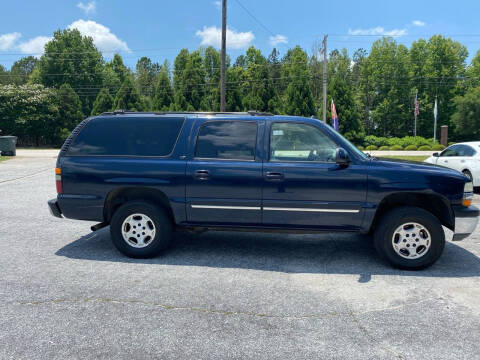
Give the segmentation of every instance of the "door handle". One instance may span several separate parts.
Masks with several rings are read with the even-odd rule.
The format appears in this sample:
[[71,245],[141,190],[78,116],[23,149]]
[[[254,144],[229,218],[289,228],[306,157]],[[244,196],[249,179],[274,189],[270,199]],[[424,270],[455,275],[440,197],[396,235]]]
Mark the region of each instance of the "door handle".
[[198,170],[194,172],[194,177],[199,180],[208,180],[211,178],[211,174],[210,171],[206,170]]
[[284,174],[279,172],[266,172],[265,177],[267,180],[274,181],[280,181],[284,180]]

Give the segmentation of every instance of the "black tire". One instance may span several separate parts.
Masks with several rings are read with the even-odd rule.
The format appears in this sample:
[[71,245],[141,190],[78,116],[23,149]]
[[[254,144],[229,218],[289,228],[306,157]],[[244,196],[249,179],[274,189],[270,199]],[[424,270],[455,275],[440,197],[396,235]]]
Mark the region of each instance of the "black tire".
[[[142,201],[133,201],[125,204],[115,211],[110,224],[110,231],[113,244],[120,252],[129,257],[136,258],[149,258],[157,256],[160,252],[168,247],[172,241],[173,233],[172,223],[165,210],[150,203]],[[135,214],[143,214],[150,218],[153,223],[155,231],[155,235],[150,239],[145,247],[138,248],[131,245],[123,238],[122,231],[122,226],[124,222],[129,216]]]
[[[441,223],[434,215],[423,209],[416,207],[400,207],[392,210],[385,215],[381,220],[374,233],[374,243],[376,250],[381,257],[395,267],[410,270],[418,270],[423,269],[435,263],[442,254],[445,244],[445,235]],[[409,259],[400,256],[395,250],[392,241],[395,230],[403,224],[409,223],[408,222],[418,223],[427,229],[430,234],[430,247],[423,256],[417,258]]]

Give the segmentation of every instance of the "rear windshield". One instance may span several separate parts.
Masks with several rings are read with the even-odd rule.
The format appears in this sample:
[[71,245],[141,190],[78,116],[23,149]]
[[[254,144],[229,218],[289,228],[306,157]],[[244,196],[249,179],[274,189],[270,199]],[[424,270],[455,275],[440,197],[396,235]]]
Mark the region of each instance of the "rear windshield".
[[89,121],[77,136],[69,148],[67,155],[77,156],[88,155],[135,156],[167,156],[172,152],[182,126],[184,121],[184,117],[172,117],[168,118],[160,117],[128,117],[116,116],[107,118],[97,118]]

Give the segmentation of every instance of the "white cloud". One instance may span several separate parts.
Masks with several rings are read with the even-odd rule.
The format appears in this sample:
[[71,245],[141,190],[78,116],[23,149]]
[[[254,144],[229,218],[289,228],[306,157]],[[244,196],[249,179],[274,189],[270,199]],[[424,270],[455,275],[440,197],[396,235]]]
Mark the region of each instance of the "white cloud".
[[77,7],[84,11],[87,15],[96,11],[96,2],[94,1],[92,1],[88,3],[79,2],[77,5]]
[[84,36],[88,36],[92,37],[94,43],[100,51],[105,52],[125,51],[130,52],[130,50],[127,45],[125,41],[120,40],[117,36],[110,31],[110,29],[94,21],[90,20],[83,20],[81,19],[74,22],[67,27],[70,29],[78,29],[80,33]]
[[348,34],[351,35],[381,35],[397,37],[406,35],[407,33],[407,29],[398,29],[386,30],[382,27],[378,26],[378,27],[367,29],[357,29],[353,30],[349,29]]
[[4,51],[12,49],[17,40],[21,37],[21,33],[15,32],[13,33],[9,33],[1,35],[0,36],[0,50]]
[[279,44],[286,44],[288,43],[288,39],[287,37],[283,35],[278,34],[274,36],[270,36],[269,40],[271,45],[271,46],[275,46]]
[[37,57],[39,57],[44,51],[44,47],[46,43],[52,39],[51,37],[42,36],[38,36],[36,37],[31,39],[27,41],[23,42],[18,45],[18,47],[22,53],[29,54],[33,54]]
[[[227,48],[236,49],[242,49],[248,47],[255,37],[252,31],[244,32],[238,32],[233,29],[227,28],[227,32],[226,37]],[[212,46],[219,48],[221,45],[221,28],[217,28],[216,26],[207,27],[205,25],[203,29],[196,32],[196,36],[201,37],[201,45]]]
[[414,20],[412,23],[413,26],[422,27],[426,26],[426,23],[422,21],[418,20]]
[[222,8],[222,2],[217,0],[218,1],[214,1],[213,3],[218,10],[221,10]]

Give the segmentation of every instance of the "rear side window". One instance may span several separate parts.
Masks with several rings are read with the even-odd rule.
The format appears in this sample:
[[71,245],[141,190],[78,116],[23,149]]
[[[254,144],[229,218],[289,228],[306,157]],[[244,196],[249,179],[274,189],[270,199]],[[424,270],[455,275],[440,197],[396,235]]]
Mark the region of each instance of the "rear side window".
[[106,118],[97,118],[89,121],[71,144],[67,154],[76,156],[83,155],[139,156],[167,156],[172,152],[184,121],[184,117],[173,117],[169,118],[157,117],[126,117],[117,116]]
[[241,160],[254,160],[255,156],[256,141],[257,135],[257,123],[249,121],[210,121],[203,124],[200,129],[197,140],[195,154],[196,158],[224,159]]

